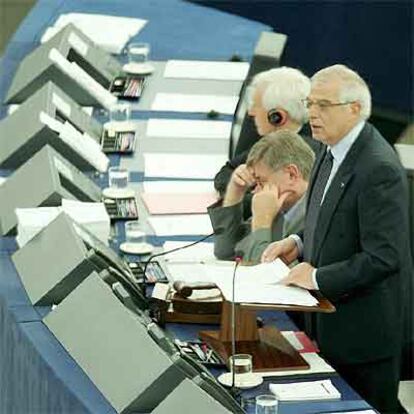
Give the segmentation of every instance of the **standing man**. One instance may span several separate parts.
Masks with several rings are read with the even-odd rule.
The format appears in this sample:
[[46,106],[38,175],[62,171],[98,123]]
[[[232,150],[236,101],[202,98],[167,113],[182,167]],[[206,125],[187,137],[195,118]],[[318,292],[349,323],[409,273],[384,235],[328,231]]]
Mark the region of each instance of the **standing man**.
[[305,231],[272,244],[263,253],[262,260],[268,261],[280,256],[289,263],[300,257],[304,261],[292,268],[284,283],[318,290],[336,305],[336,312],[332,314],[317,314],[316,319],[316,338],[322,353],[353,388],[383,414],[398,413],[399,362],[402,343],[405,294],[411,272],[408,226],[408,198],[405,174],[395,153],[378,131],[365,121],[370,117],[371,103],[370,92],[365,82],[357,73],[342,65],[335,65],[317,72],[312,78],[311,92],[305,103],[308,109],[313,137],[327,146],[316,160],[309,185]]

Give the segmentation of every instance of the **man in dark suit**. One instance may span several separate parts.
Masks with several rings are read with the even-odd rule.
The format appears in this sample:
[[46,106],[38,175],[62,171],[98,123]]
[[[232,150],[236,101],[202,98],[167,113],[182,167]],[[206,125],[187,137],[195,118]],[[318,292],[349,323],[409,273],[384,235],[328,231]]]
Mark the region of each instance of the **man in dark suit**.
[[304,233],[291,236],[269,246],[263,254],[262,260],[267,261],[280,257],[289,262],[301,257],[303,262],[292,268],[284,283],[310,289],[317,289],[337,306],[335,314],[317,314],[315,330],[318,343],[322,353],[345,379],[369,402],[382,413],[398,413],[398,400],[399,364],[403,331],[403,314],[411,268],[408,228],[408,198],[405,174],[396,155],[378,131],[366,121],[370,115],[371,99],[367,85],[357,73],[342,65],[335,65],[317,72],[312,78],[311,92],[305,103],[308,108],[313,137],[327,146],[316,159],[309,186]]

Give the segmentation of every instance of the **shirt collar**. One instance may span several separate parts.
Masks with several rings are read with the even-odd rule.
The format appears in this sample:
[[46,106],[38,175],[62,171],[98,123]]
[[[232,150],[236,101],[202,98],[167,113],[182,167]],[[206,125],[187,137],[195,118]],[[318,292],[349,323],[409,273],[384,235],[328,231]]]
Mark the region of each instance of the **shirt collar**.
[[365,121],[361,121],[355,125],[339,142],[332,146],[328,146],[331,152],[334,159],[337,163],[341,164],[351,147],[356,140],[365,125]]

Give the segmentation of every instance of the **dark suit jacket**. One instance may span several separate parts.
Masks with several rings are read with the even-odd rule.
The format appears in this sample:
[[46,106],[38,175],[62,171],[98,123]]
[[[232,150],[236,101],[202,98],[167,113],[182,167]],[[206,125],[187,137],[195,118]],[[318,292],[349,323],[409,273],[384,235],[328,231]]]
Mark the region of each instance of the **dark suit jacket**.
[[[318,314],[316,318],[316,333],[320,349],[327,358],[336,363],[359,363],[399,354],[403,327],[403,306],[411,269],[408,228],[408,200],[406,176],[395,153],[378,131],[371,124],[366,124],[345,158],[329,187],[320,210],[314,241],[311,264],[317,268],[317,281],[321,292],[336,305],[337,311],[331,314]],[[308,191],[312,192],[315,184],[315,177],[321,163],[321,153],[315,163]]]

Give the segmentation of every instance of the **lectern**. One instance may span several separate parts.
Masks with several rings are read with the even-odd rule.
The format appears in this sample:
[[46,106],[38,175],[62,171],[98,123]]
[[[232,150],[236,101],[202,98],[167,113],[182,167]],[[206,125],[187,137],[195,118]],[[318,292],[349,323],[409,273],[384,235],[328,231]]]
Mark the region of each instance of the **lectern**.
[[[257,328],[256,310],[293,310],[309,312],[335,312],[335,307],[327,300],[318,294],[319,306],[262,305],[258,304],[235,304],[235,331],[236,353],[246,353],[252,355],[253,361],[253,370],[257,372],[308,369],[309,365],[300,355],[296,349],[286,340],[276,327],[268,326]],[[232,336],[231,321],[232,303],[225,301],[223,306],[220,331],[200,331],[199,336],[219,353],[223,359],[228,360],[232,353]]]

